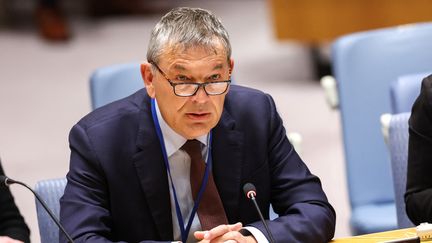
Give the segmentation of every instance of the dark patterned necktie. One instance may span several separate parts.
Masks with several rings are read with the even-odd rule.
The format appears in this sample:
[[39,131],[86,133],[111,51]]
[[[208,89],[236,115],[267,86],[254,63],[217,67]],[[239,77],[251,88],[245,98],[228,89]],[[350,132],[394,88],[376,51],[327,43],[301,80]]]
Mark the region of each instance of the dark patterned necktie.
[[[201,224],[202,230],[209,230],[219,225],[228,223],[228,221],[224,210],[223,205],[216,187],[211,171],[209,174],[207,185],[201,199],[198,209],[198,215]],[[190,180],[193,198],[195,200],[196,200],[205,171],[205,162],[202,157],[201,144],[198,140],[189,140],[183,145],[182,149],[189,154],[191,159],[190,174]]]

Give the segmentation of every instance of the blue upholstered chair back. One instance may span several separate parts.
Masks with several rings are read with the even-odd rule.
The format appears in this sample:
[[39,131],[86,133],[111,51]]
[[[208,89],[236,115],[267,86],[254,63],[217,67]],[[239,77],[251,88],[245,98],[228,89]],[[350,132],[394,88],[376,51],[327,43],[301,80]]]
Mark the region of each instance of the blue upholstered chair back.
[[390,92],[391,103],[392,113],[394,114],[406,112],[410,112],[414,102],[420,93],[421,85],[421,81],[426,77],[432,74],[432,71],[429,72],[409,74],[401,76],[395,81],[391,83]]
[[[64,177],[59,179],[52,179],[40,181],[36,183],[35,189],[36,193],[38,193],[42,199],[52,211],[57,218],[59,218],[60,205],[59,200],[62,195],[63,195],[67,180]],[[40,233],[41,243],[51,243],[59,241],[59,228],[44,209],[40,203],[36,200],[37,217],[38,221],[39,229]]]
[[99,68],[91,75],[90,82],[90,86],[92,109],[95,109],[99,107],[125,97],[144,87],[144,83],[140,71],[140,63],[128,63],[124,64],[117,64]]
[[368,233],[376,231],[389,230],[397,227],[389,154],[380,131],[380,115],[391,111],[389,93],[390,83],[401,75],[409,73],[424,72],[430,69],[432,61],[432,22],[414,25],[395,27],[356,33],[344,36],[335,41],[332,47],[332,54],[334,73],[337,82],[340,105],[349,195],[352,210],[351,223],[353,234]]
[[391,163],[395,196],[396,208],[397,216],[397,220],[399,228],[413,227],[414,225],[409,219],[406,213],[405,209],[404,194],[406,190],[407,171],[408,151],[408,140],[409,136],[408,129],[408,121],[410,116],[410,112],[401,113],[392,115],[390,120],[389,133],[389,147],[391,158]]

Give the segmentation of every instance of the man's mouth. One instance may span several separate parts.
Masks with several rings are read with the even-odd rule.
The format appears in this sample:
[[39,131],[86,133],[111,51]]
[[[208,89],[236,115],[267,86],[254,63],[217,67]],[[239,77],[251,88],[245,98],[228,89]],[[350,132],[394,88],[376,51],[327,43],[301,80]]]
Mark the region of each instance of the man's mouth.
[[196,112],[198,113],[188,112],[190,113],[186,113],[187,117],[189,117],[191,119],[196,120],[200,120],[207,119],[210,115],[210,113],[206,112]]

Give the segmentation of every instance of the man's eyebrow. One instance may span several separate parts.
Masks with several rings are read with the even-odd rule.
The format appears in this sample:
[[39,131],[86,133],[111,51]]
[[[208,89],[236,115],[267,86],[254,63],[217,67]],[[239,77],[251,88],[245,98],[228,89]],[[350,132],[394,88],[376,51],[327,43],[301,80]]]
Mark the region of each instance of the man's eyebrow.
[[[179,70],[186,71],[187,69],[183,66],[179,64],[175,64],[177,65],[174,65],[174,69]],[[214,66],[213,70],[221,69],[223,68],[223,64],[218,64]]]
[[186,69],[184,66],[177,64],[175,66],[174,64],[174,69],[185,71]]
[[213,70],[222,69],[223,68],[223,64],[217,64],[213,69]]

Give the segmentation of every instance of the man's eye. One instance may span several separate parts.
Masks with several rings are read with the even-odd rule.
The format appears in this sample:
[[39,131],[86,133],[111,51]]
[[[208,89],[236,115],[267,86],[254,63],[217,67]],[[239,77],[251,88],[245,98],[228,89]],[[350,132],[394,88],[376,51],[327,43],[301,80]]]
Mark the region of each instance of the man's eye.
[[218,80],[222,77],[221,76],[220,74],[213,74],[215,75],[211,75],[209,79],[212,80]]
[[176,80],[181,81],[189,81],[191,80],[187,77],[182,75],[180,75],[176,77]]

